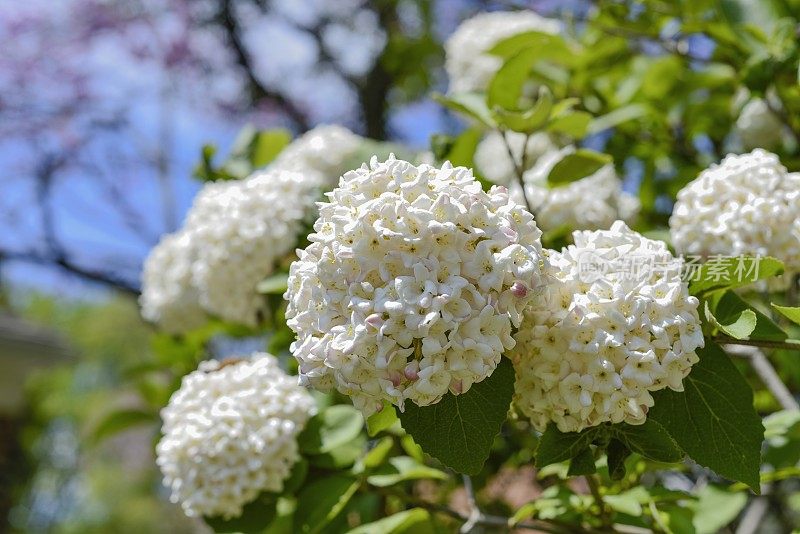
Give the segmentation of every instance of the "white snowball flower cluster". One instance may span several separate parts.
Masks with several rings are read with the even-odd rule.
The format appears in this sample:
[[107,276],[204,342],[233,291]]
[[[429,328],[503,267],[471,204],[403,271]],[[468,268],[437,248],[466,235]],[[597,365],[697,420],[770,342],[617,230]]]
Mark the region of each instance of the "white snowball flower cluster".
[[242,507],[264,491],[280,492],[299,456],[296,438],[316,409],[313,399],[306,390],[297,385],[296,379],[284,373],[273,356],[265,353],[255,353],[251,359],[228,364],[213,361],[203,362],[197,370],[184,377],[180,389],[174,393],[167,407],[162,410],[163,436],[157,447],[157,462],[163,474],[165,486],[170,488],[172,502],[180,503],[186,515],[231,518],[241,515]]
[[402,408],[407,399],[422,407],[439,401],[446,392],[461,394],[493,372],[503,352],[513,347],[512,325],[519,325],[524,307],[533,300],[542,284],[542,252],[539,231],[530,213],[509,198],[505,188],[494,187],[486,194],[468,169],[447,164],[440,169],[424,164],[419,166],[391,157],[383,163],[373,158],[370,164],[345,174],[321,208],[309,245],[291,267],[288,291],[287,323],[299,336],[292,347],[303,383],[322,390],[332,387],[351,397],[355,406],[368,416],[388,401]]
[[294,141],[266,168],[243,180],[207,183],[197,196],[178,237],[169,237],[153,250],[145,265],[143,276],[142,316],[170,332],[179,333],[201,326],[205,318],[204,311],[229,321],[255,325],[265,300],[256,290],[257,284],[273,271],[276,263],[291,251],[308,219],[312,219],[316,203],[323,191],[333,187],[365,140],[340,126],[324,125],[316,127]]
[[449,78],[449,89],[451,93],[484,91],[494,75],[502,65],[502,59],[487,53],[497,43],[512,36],[529,31],[537,31],[554,35],[561,31],[561,24],[556,20],[544,18],[531,11],[516,11],[514,12],[501,12],[481,13],[463,22],[445,43],[446,60],[445,68]]
[[273,271],[276,262],[293,248],[309,208],[318,196],[318,188],[325,181],[320,174],[309,171],[300,172],[272,168],[255,174],[244,180],[208,184],[198,195],[185,221],[196,247],[196,260],[193,266],[193,281],[198,290],[201,305],[211,313],[227,320],[253,326],[257,324],[259,311],[264,307],[264,298],[256,290],[258,283]]
[[[567,155],[575,151],[573,145],[558,149],[546,134],[535,134],[528,139],[526,161],[531,164],[523,174],[527,198],[535,212],[538,225],[545,231],[559,229],[563,227],[578,229],[594,229],[607,228],[617,219],[631,221],[637,214],[640,206],[637,198],[623,191],[621,183],[612,165],[605,166],[589,176],[562,186],[548,188],[547,178],[553,167]],[[501,133],[492,132],[476,148],[475,163],[479,171],[489,180],[509,187],[515,201],[526,202],[515,176],[515,169]],[[525,138],[524,134],[508,133],[508,141],[515,158],[520,162]]]
[[775,149],[781,146],[784,127],[779,117],[769,109],[765,100],[758,98],[753,98],[742,109],[736,123],[736,129],[746,150],[751,150],[755,148]]
[[712,165],[678,193],[670,224],[672,241],[677,251],[689,255],[750,255],[773,256],[785,262],[787,272],[800,272],[800,174],[787,172],[776,155],[757,148],[749,154],[726,156],[719,165]]
[[164,236],[152,251],[144,263],[142,275],[142,291],[140,299],[141,313],[145,320],[159,324],[162,329],[170,333],[181,333],[201,326],[205,321],[205,314],[198,301],[199,296],[192,282],[192,266],[196,254],[191,236],[184,231]]
[[574,243],[560,252],[552,252],[549,258],[556,282],[550,285],[545,298],[535,301],[526,312],[525,319],[516,336],[517,344],[510,354],[516,368],[515,403],[539,431],[553,421],[562,432],[577,431],[606,422],[640,424],[645,421],[648,408],[654,404],[651,392],[667,387],[682,392],[682,381],[698,358],[695,352],[704,342],[697,310],[698,300],[690,295],[680,273],[681,262],[673,257],[664,243],[647,239],[617,220],[609,230],[574,232]]
[[364,139],[346,128],[336,125],[320,125],[307,132],[295,140],[281,152],[271,166],[285,169],[301,171],[311,170],[320,173],[326,177],[326,185],[333,187],[341,174],[348,170],[349,161],[363,144]]

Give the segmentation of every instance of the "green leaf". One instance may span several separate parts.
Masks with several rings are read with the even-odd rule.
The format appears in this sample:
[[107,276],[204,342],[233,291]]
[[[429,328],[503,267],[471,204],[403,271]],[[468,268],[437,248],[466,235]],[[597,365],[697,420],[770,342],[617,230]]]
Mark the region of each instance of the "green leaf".
[[745,339],[749,338],[750,334],[755,330],[757,322],[757,317],[753,310],[747,309],[742,310],[731,322],[724,323],[716,318],[712,313],[709,307],[709,302],[705,300],[705,317],[710,323],[729,336],[738,339]]
[[405,409],[399,416],[403,427],[424,451],[458,472],[470,474],[478,473],[488,457],[493,442],[507,416],[514,388],[514,369],[509,359],[503,357],[492,375],[481,382],[473,385],[468,392],[460,395],[446,394],[438,403],[424,407],[419,407],[410,402],[406,404]]
[[613,495],[606,495],[602,498],[611,508],[618,512],[638,517],[642,515],[642,502],[646,503],[650,500],[650,496],[644,487],[636,487],[621,493]]
[[756,316],[756,325],[750,335],[751,339],[782,341],[787,339],[787,334],[767,316],[753,308],[736,293],[728,290],[721,290],[708,293],[705,296],[706,302],[712,312],[719,322],[726,323],[734,322],[745,310],[749,310]]
[[298,495],[297,502],[297,509],[299,513],[295,513],[295,531],[307,534],[315,534],[322,531],[330,522],[334,520],[347,504],[358,489],[359,485],[358,479],[351,477],[337,474],[326,478],[318,479],[305,486]]
[[367,418],[366,422],[368,434],[370,437],[374,437],[380,432],[388,429],[395,425],[398,421],[395,408],[394,406],[386,402],[384,402],[381,410],[373,414]]
[[357,465],[355,472],[362,472],[367,469],[374,469],[384,462],[394,446],[394,439],[390,436],[386,436],[377,442],[369,451]]
[[96,444],[116,434],[132,427],[144,424],[154,424],[157,420],[157,415],[151,412],[135,409],[126,409],[124,410],[114,411],[103,417],[94,429],[90,436],[90,442]]
[[746,494],[741,491],[735,492],[720,486],[708,484],[698,492],[698,500],[695,506],[695,512],[692,522],[698,534],[713,534],[721,531],[737,517],[746,504],[748,499]]
[[437,530],[434,526],[433,520],[428,511],[421,508],[413,508],[413,509],[402,511],[377,521],[362,525],[347,532],[348,534],[436,534]]
[[553,133],[568,135],[574,139],[580,139],[584,137],[592,119],[592,115],[586,112],[580,111],[575,112],[553,119],[547,127],[547,130]]
[[520,52],[505,62],[495,74],[488,86],[486,93],[486,104],[491,110],[497,107],[505,109],[517,109],[524,85],[528,81],[531,69],[536,62],[540,60],[535,50],[527,49]]
[[367,444],[367,438],[363,433],[359,433],[355,438],[337,446],[330,451],[318,454],[308,455],[308,459],[311,464],[315,466],[327,469],[343,469],[353,465],[363,454]]
[[592,134],[601,132],[629,121],[643,117],[649,114],[649,110],[644,104],[631,104],[612,111],[605,115],[593,119],[587,129],[587,133]]
[[435,93],[431,97],[439,103],[452,110],[472,118],[483,124],[492,128],[496,126],[490,112],[483,95],[476,93],[461,93],[444,96],[446,95]]
[[262,280],[257,286],[257,291],[262,294],[272,294],[281,295],[285,293],[288,287],[288,273],[279,273]]
[[576,54],[561,36],[535,31],[530,31],[517,34],[496,43],[488,52],[489,54],[508,58],[516,56],[523,52],[527,52],[540,60],[544,59],[556,61],[565,64],[573,64]]
[[764,461],[777,469],[796,466],[800,459],[800,410],[784,410],[769,415],[764,419],[765,435],[767,446],[764,455]]
[[305,458],[301,457],[294,465],[291,470],[288,478],[284,482],[282,494],[291,494],[298,490],[304,483],[308,474],[309,468],[309,463]]
[[203,517],[206,524],[217,533],[231,533],[254,534],[262,532],[272,521],[275,517],[278,498],[276,494],[264,492],[251,502],[245,505],[242,510],[242,514],[238,517],[227,519],[220,517]]
[[568,471],[568,476],[579,476],[592,474],[596,472],[596,468],[594,456],[590,448],[587,447],[571,459]]
[[642,425],[621,424],[611,426],[618,440],[624,443],[629,450],[647,458],[659,462],[672,463],[680,461],[684,458],[685,454],[663,426],[649,417]]
[[273,161],[284,148],[291,142],[292,138],[291,133],[284,129],[273,129],[259,132],[252,141],[250,157],[251,164],[255,168],[263,167]]
[[327,408],[315,416],[311,418],[306,427],[298,437],[298,444],[301,452],[308,454],[316,454],[327,453],[353,440],[360,434],[364,423],[362,415],[353,407],[345,405],[335,405]]
[[784,266],[782,262],[772,257],[761,257],[739,256],[737,257],[712,257],[699,268],[688,273],[690,294],[697,295],[714,289],[727,288],[734,288],[744,286],[756,281],[772,277],[784,273]]
[[606,165],[612,162],[611,156],[587,149],[579,149],[572,153],[567,155],[557,163],[552,169],[548,177],[548,182],[553,185],[567,183],[590,176]]
[[800,307],[792,307],[782,306],[772,303],[771,302],[771,306],[782,315],[794,323],[800,325]]
[[367,482],[377,487],[386,487],[409,480],[426,479],[446,480],[449,475],[437,469],[425,465],[408,456],[398,456],[390,459],[389,464],[380,468],[372,475],[367,478]]
[[667,389],[653,393],[654,402],[647,419],[660,423],[669,433],[681,448],[697,463],[713,470],[718,474],[747,484],[756,492],[760,491],[759,471],[764,428],[760,419],[753,406],[753,396],[751,388],[721,348],[707,339],[705,348],[697,350],[700,360],[683,381],[685,391],[680,393]]
[[553,100],[552,95],[544,86],[540,91],[539,98],[532,108],[523,112],[513,111],[509,111],[499,107],[493,108],[493,116],[498,125],[502,127],[506,127],[514,131],[523,133],[530,134],[542,128],[547,122],[553,106]]
[[580,432],[569,432],[565,433],[558,430],[555,424],[550,424],[541,437],[535,454],[536,458],[536,467],[541,468],[551,464],[562,462],[574,458],[590,447],[589,446],[600,431],[600,427],[592,427]]
[[630,449],[621,441],[617,439],[611,439],[606,450],[609,475],[612,480],[621,480],[625,477],[626,471],[625,462],[631,453]]

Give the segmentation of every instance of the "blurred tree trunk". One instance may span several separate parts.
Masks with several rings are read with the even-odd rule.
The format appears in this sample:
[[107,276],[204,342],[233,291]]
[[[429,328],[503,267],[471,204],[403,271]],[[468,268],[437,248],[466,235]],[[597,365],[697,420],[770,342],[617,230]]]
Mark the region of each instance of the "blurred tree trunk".
[[16,495],[25,479],[25,458],[19,437],[21,425],[18,418],[6,415],[0,415],[0,533],[11,532],[9,513],[13,505]]

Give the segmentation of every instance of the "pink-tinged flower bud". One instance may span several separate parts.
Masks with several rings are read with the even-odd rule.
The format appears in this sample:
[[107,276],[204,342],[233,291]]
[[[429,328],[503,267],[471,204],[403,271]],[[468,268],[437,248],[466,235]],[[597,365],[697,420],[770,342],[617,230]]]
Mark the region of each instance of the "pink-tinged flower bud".
[[528,290],[527,286],[523,283],[519,281],[515,281],[512,285],[510,289],[513,295],[519,298],[523,298],[527,296]]
[[376,413],[378,413],[382,411],[384,407],[383,403],[377,403],[376,406]]
[[418,371],[415,367],[415,366],[410,365],[405,368],[404,372],[404,376],[410,381],[414,381],[418,379]]
[[501,232],[512,242],[516,242],[518,238],[518,233],[513,229],[509,227],[502,227]]
[[461,394],[463,391],[463,382],[460,378],[459,380],[453,380],[450,385],[450,389],[456,394]]
[[383,325],[383,319],[381,315],[377,313],[373,313],[365,319],[365,323],[369,326],[373,328],[378,329]]
[[392,384],[395,388],[399,386],[402,380],[401,376],[398,372],[394,371],[388,375],[390,376],[388,377]]

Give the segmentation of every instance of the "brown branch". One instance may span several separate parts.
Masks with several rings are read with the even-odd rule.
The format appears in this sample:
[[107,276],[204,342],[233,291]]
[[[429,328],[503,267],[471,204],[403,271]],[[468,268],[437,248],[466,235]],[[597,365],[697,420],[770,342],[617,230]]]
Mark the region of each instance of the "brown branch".
[[56,229],[55,220],[51,200],[52,186],[56,172],[65,165],[69,157],[69,153],[51,154],[44,155],[37,169],[34,177],[36,181],[36,197],[39,207],[45,248],[46,252],[27,251],[29,252],[0,251],[0,257],[7,260],[13,260],[42,265],[56,266],[65,271],[78,276],[86,280],[111,286],[128,294],[138,295],[140,291],[137,285],[115,274],[102,270],[92,269],[78,264],[71,259],[70,255],[60,241]]
[[85,280],[98,283],[112,287],[124,293],[134,296],[139,296],[140,288],[135,284],[117,275],[101,270],[95,270],[79,265],[66,256],[54,256],[32,252],[0,252],[0,257],[4,260],[16,261],[47,266],[56,266],[64,271],[77,276]]
[[265,100],[271,101],[285,112],[301,132],[309,130],[311,126],[306,114],[301,110],[289,99],[282,94],[266,87],[257,77],[249,54],[241,38],[239,25],[234,12],[234,0],[221,0],[219,16],[222,27],[226,32],[236,56],[237,62],[244,70],[248,80],[251,92],[251,97],[254,102]]

